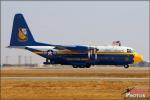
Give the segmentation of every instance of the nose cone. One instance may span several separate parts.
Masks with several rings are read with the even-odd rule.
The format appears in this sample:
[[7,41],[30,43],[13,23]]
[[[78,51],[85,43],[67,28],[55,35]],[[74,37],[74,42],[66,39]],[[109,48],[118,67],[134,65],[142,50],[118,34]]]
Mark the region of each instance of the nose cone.
[[134,64],[135,64],[139,63],[143,61],[143,56],[137,53],[134,55]]

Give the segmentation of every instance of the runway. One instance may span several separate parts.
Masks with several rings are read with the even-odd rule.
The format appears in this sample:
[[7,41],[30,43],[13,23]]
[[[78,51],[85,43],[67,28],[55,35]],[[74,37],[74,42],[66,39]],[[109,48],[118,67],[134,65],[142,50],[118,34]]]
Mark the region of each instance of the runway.
[[129,78],[125,77],[127,78],[113,77],[1,77],[2,80],[130,80],[134,81],[132,80],[137,81],[150,80],[150,78],[131,78],[127,77]]

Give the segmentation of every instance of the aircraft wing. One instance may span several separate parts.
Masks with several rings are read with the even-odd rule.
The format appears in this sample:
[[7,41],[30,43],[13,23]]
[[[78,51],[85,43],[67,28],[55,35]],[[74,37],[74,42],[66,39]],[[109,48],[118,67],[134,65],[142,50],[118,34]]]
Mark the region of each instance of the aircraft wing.
[[53,49],[64,50],[70,50],[70,51],[82,53],[87,52],[92,49],[95,49],[93,47],[83,46],[67,46],[55,45],[55,48]]

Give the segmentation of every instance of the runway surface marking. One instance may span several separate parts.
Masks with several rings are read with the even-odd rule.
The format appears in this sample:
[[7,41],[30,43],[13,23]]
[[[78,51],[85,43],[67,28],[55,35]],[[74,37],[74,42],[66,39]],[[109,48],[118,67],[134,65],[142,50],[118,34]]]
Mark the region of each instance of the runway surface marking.
[[127,78],[113,77],[1,77],[2,80],[150,80],[150,78]]

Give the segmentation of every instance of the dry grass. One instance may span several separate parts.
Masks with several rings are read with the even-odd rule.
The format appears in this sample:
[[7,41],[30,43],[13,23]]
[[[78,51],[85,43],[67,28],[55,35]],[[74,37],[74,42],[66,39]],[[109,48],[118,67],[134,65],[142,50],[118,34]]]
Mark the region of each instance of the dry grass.
[[[124,96],[125,95],[121,95],[124,91],[127,88],[132,87],[146,89],[150,86],[148,80],[98,80],[94,80],[90,79],[92,80],[1,80],[1,100],[113,100],[111,99],[118,100],[123,100]],[[5,76],[14,77],[12,76],[21,77],[21,76],[28,77],[32,76],[37,77],[45,76],[48,77],[59,76],[66,77],[64,76],[71,77],[136,77],[144,77],[142,78],[149,77],[149,75],[148,68],[131,68],[127,69],[121,68],[99,68],[81,69],[65,68],[57,69],[53,68],[47,69],[42,69],[16,68],[5,68],[1,70],[1,76]]]
[[48,80],[27,80],[29,81],[23,80],[2,80],[1,85],[2,85],[1,92],[2,100],[60,100],[88,100],[103,100],[117,99],[122,100],[124,96],[125,95],[121,95],[124,90],[129,87],[144,88],[148,88],[148,86],[149,86],[147,81],[104,81],[96,80],[98,81],[87,80],[83,81],[83,80],[66,81],[66,80],[57,81],[53,80],[52,81]]
[[52,68],[48,69],[2,69],[1,74],[1,76],[10,76],[8,77],[14,76],[12,77],[16,76],[19,77],[24,76],[28,77],[32,76],[37,77],[46,76],[44,77],[52,76],[50,77],[58,76],[77,77],[81,76],[79,77],[149,77],[149,70],[144,68],[134,68],[136,69],[131,68],[127,69],[121,68],[99,68],[83,69],[75,69],[71,68],[67,69],[53,69],[55,68],[51,69]]

